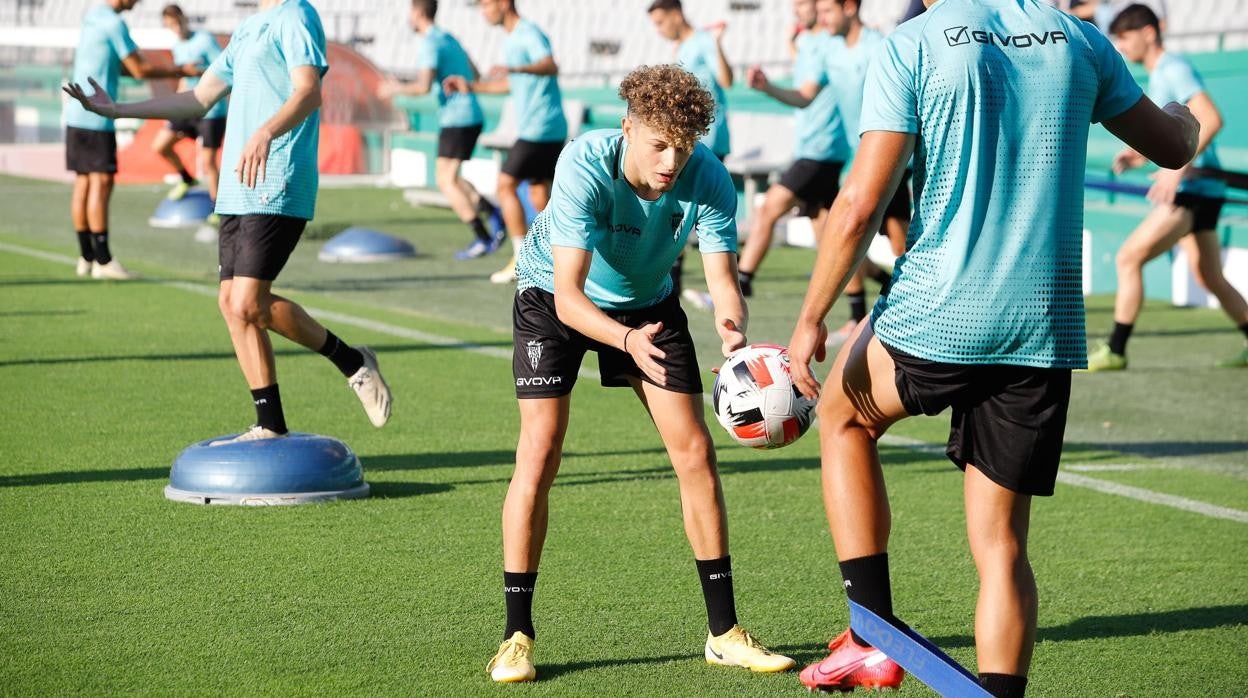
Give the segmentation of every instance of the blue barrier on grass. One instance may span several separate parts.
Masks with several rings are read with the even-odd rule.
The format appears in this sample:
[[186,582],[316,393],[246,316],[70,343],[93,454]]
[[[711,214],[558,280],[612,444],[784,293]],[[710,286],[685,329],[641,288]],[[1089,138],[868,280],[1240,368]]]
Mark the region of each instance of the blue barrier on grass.
[[188,227],[200,224],[214,211],[214,203],[205,189],[191,189],[182,198],[175,200],[163,199],[157,207],[148,222],[152,227],[167,228]]
[[345,443],[330,437],[304,433],[292,433],[284,437],[212,446],[213,441],[231,438],[226,436],[199,442],[186,448],[174,461],[165,495],[170,500],[204,504],[297,504],[315,501],[364,497],[370,492],[357,456]]
[[338,234],[325,243],[318,255],[318,259],[323,262],[363,263],[391,261],[399,259],[414,257],[416,253],[414,246],[406,240],[374,230],[360,227],[351,227]]

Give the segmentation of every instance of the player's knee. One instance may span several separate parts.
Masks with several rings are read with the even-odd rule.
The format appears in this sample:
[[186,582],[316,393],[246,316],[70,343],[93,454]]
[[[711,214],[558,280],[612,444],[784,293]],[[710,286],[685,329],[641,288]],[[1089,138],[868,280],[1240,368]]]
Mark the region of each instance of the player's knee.
[[237,298],[232,296],[229,305],[230,314],[233,320],[267,330],[271,321],[271,316],[268,306],[256,298],[250,297]]
[[1141,267],[1146,260],[1142,251],[1130,246],[1123,246],[1118,251],[1115,258],[1116,265],[1119,270],[1128,269],[1133,269]]
[[517,196],[518,180],[511,176],[504,174],[500,174],[497,183],[496,191],[499,197],[506,196],[513,199]]

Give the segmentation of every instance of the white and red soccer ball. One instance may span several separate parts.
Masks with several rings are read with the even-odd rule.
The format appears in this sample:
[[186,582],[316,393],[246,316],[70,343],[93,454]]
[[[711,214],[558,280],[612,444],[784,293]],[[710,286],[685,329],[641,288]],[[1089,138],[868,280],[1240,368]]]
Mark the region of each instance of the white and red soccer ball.
[[787,348],[777,345],[758,344],[747,346],[733,353],[725,362],[718,373],[713,390],[713,408],[720,424],[742,445],[760,449],[778,448],[792,443],[808,430],[814,418],[815,402],[802,396],[792,383]]

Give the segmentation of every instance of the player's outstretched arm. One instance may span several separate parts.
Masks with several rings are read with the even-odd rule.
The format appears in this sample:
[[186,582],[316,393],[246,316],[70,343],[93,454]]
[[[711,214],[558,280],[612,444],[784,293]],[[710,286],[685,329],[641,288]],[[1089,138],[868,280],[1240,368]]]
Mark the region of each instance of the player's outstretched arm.
[[829,212],[820,238],[814,270],[789,346],[792,375],[796,386],[808,398],[817,398],[820,386],[810,371],[809,364],[812,359],[822,361],[824,357],[823,341],[826,336],[823,320],[866,253],[870,240],[868,233],[879,229],[886,205],[899,184],[915,144],[915,135],[885,131],[869,131],[863,135],[849,176]]
[[736,254],[731,252],[717,252],[702,255],[702,259],[707,286],[713,301],[716,327],[722,342],[721,351],[725,357],[747,344],[746,333],[748,322],[748,310],[740,289],[737,270]]
[[136,51],[122,59],[122,67],[125,73],[131,77],[142,80],[168,78],[192,77],[199,74],[193,66],[167,66],[155,65],[147,61],[140,52]]
[[407,82],[402,82],[391,76],[381,82],[378,86],[377,93],[380,99],[390,99],[396,95],[401,95],[417,97],[426,95],[431,91],[434,78],[434,71],[429,69],[418,71],[414,80]]
[[777,86],[769,80],[760,67],[751,67],[747,72],[747,82],[751,88],[764,93],[782,103],[797,108],[805,108],[814,100],[821,90],[819,83],[812,81],[804,82],[796,89],[788,89]]
[[583,249],[553,245],[554,276],[556,313],[562,323],[586,336],[630,354],[641,370],[658,385],[666,385],[665,370],[655,359],[664,357],[665,353],[653,345],[653,339],[662,329],[662,323],[653,323],[637,328],[631,328],[614,320],[595,305],[583,291],[592,260],[592,252]]
[[509,71],[513,73],[522,73],[543,76],[554,76],[558,74],[558,66],[552,55],[548,55],[531,64],[510,68]]
[[1104,126],[1113,134],[1144,157],[1162,167],[1170,169],[1179,169],[1189,163],[1198,151],[1200,123],[1186,106],[1173,102],[1160,109],[1145,95],[1135,105],[1116,117],[1104,121]]
[[160,119],[175,120],[201,117],[218,101],[229,93],[230,87],[209,70],[192,90],[166,95],[139,102],[125,103],[114,103],[104,89],[92,78],[88,78],[92,94],[86,94],[84,87],[72,82],[62,88],[64,92],[79,102],[86,110],[111,119],[126,118]]

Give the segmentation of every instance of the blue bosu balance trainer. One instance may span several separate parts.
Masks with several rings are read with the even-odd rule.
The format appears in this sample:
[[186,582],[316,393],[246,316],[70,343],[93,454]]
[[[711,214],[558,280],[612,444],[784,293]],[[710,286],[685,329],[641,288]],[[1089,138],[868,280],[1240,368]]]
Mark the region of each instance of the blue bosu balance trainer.
[[205,189],[191,189],[182,198],[175,200],[163,199],[147,222],[153,227],[164,228],[193,227],[203,223],[207,217],[214,212],[214,203]]
[[291,433],[285,437],[211,446],[212,441],[231,438],[226,436],[199,442],[186,448],[174,461],[165,495],[170,500],[201,504],[267,505],[299,504],[320,501],[368,497],[370,487],[364,480],[359,459],[345,443],[330,437],[304,433]]
[[338,234],[325,243],[318,255],[318,259],[323,262],[358,263],[382,262],[414,257],[416,253],[414,246],[406,240],[370,229],[358,227],[351,227]]

